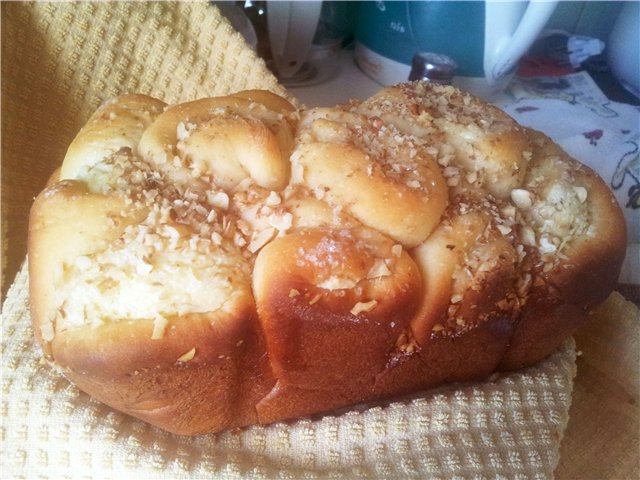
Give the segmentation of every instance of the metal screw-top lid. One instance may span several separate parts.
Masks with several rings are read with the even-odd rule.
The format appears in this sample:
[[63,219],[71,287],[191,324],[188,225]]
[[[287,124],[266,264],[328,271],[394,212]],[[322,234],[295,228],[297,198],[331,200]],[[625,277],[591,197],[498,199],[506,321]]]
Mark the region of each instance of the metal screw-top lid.
[[420,80],[427,80],[439,83],[446,84],[450,83],[458,67],[457,63],[451,58],[446,55],[428,52],[420,52],[415,54],[412,60],[412,65],[409,77],[409,81]]

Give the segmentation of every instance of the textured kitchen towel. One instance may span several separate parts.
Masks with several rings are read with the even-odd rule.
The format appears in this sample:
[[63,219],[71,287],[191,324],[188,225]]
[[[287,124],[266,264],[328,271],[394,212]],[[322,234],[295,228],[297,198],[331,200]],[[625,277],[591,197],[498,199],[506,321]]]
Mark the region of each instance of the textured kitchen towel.
[[[2,307],[2,394],[0,431],[0,478],[550,478],[558,461],[559,445],[568,418],[576,349],[571,341],[551,357],[533,368],[492,378],[490,382],[452,386],[423,393],[407,399],[369,407],[361,406],[342,413],[197,437],[175,437],[93,401],[41,361],[41,354],[35,343],[28,313],[28,278],[26,268],[21,269]],[[217,11],[207,3],[2,3],[2,168],[3,247],[8,240],[25,239],[29,204],[61,161],[69,141],[102,100],[127,91],[149,93],[171,102],[253,88],[287,93]],[[7,263],[16,263],[16,272],[24,257],[9,241]]]
[[384,404],[354,407],[340,414],[253,427],[191,438],[172,435],[103,405],[81,392],[43,362],[33,337],[28,310],[28,275],[25,267],[12,286],[4,306],[2,321],[2,382],[1,478],[102,478],[107,479],[288,478],[292,479],[349,478],[382,479],[396,478],[521,479],[551,479],[559,458],[559,446],[567,421],[575,370],[575,345],[571,339],[556,353],[536,366],[508,374],[495,375],[488,382],[448,386]]

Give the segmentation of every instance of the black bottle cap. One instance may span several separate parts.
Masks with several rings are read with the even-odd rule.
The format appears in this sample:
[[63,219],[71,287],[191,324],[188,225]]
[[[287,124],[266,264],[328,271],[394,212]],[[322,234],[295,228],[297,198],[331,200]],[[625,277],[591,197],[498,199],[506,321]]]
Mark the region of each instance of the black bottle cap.
[[446,84],[450,83],[458,67],[456,62],[451,58],[446,55],[428,52],[418,52],[413,56],[411,71],[409,77],[409,81],[420,80],[427,80]]

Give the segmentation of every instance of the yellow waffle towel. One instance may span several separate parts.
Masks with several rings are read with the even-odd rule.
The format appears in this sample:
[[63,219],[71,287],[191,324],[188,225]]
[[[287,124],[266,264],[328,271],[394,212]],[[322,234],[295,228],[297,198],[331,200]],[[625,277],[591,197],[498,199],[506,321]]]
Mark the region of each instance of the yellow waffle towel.
[[374,406],[360,405],[341,413],[264,426],[257,426],[192,438],[172,435],[103,405],[81,392],[42,361],[34,340],[27,308],[27,273],[22,269],[5,302],[2,323],[3,347],[2,358],[3,386],[1,474],[3,479],[16,478],[195,479],[199,478],[258,479],[284,478],[291,479],[357,478],[370,479],[551,479],[559,458],[559,446],[568,418],[575,364],[575,345],[571,340],[558,352],[537,366],[497,377],[482,383],[449,386]]
[[[575,347],[572,341],[541,365],[477,384],[454,385],[376,406],[359,406],[338,414],[191,438],[173,436],[111,409],[88,397],[40,361],[40,352],[34,342],[28,310],[28,275],[23,267],[8,293],[2,317],[2,412],[0,474],[2,478],[321,478],[495,478],[514,479],[551,478],[559,457],[559,444],[567,422],[575,367]],[[2,149],[3,267],[10,280],[24,258],[28,211],[32,200],[61,161],[68,144],[95,108],[105,99],[126,92],[144,92],[171,103],[250,88],[262,88],[286,94],[264,65],[209,3],[2,3]]]

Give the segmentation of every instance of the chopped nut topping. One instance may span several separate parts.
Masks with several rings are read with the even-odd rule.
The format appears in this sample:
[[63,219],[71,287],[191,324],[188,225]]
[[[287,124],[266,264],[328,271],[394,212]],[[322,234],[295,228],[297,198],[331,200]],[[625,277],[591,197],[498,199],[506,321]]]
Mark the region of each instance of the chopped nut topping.
[[189,136],[189,132],[183,122],[179,122],[177,126],[177,139],[181,141],[187,139]]
[[227,210],[229,206],[229,197],[225,192],[219,191],[212,194],[207,194],[208,200],[211,205],[215,207],[219,208],[223,210]]
[[276,233],[276,228],[268,228],[254,234],[247,248],[251,253],[255,253],[268,243],[275,237]]
[[407,186],[412,189],[416,189],[420,188],[421,185],[419,181],[415,179],[411,179],[406,182],[406,184]]
[[85,270],[91,267],[91,260],[86,256],[83,255],[81,256],[76,257],[75,262],[75,266],[81,270]]
[[356,316],[363,312],[367,313],[371,311],[376,307],[378,302],[376,300],[372,300],[367,302],[357,302],[354,306],[350,311],[351,314]]
[[319,287],[328,290],[349,289],[354,287],[357,283],[355,280],[350,278],[336,275],[333,275],[328,278],[317,285]]
[[193,359],[197,350],[194,346],[192,349],[180,356],[177,360],[178,362],[185,363]]
[[461,294],[455,294],[453,295],[452,295],[450,300],[452,304],[456,304],[463,300],[463,295]]
[[587,192],[586,188],[579,186],[574,186],[573,189],[577,196],[580,203],[584,203],[586,201],[587,197]]
[[40,330],[42,337],[44,341],[49,342],[53,340],[55,336],[54,326],[52,321],[48,321],[46,322],[45,322],[41,325]]
[[556,252],[557,248],[550,240],[548,236],[545,235],[540,238],[540,246],[539,244],[540,252],[543,254]]
[[505,217],[510,219],[514,218],[516,214],[516,210],[514,206],[512,205],[505,205],[500,209],[500,213]]
[[317,293],[309,300],[308,304],[311,305],[313,305],[318,302],[321,298],[323,296],[319,293]]
[[477,181],[478,177],[478,176],[477,172],[473,171],[472,172],[468,172],[465,177],[466,177],[467,182],[471,183],[475,183]]
[[240,248],[244,247],[247,243],[246,239],[245,239],[240,231],[236,231],[234,235],[234,244]]
[[266,197],[265,204],[268,206],[276,206],[280,204],[282,200],[281,200],[280,196],[277,192],[273,191],[272,190],[267,198]]
[[[433,332],[456,333],[486,318],[478,306],[461,304],[491,283],[496,269],[516,267],[499,280],[509,291],[493,304],[507,316],[526,303],[531,290],[555,279],[549,273],[564,259],[573,239],[596,234],[586,204],[589,193],[574,171],[557,172],[540,164],[563,160],[549,155],[542,161],[538,151],[518,149],[514,155],[529,164],[507,166],[477,145],[484,133],[512,132],[512,125],[498,114],[478,109],[470,97],[447,87],[433,87],[438,95],[428,95],[428,87],[417,86],[407,102],[383,99],[343,107],[336,121],[329,109],[300,114],[295,121],[308,124],[295,133],[306,142],[348,143],[362,152],[365,170],[369,180],[392,179],[406,196],[406,187],[429,194],[436,182],[421,175],[428,160],[446,180],[450,204],[436,232],[444,234],[443,244],[460,262],[453,274],[454,288],[446,318],[432,327]],[[110,224],[124,233],[103,253],[77,257],[60,277],[80,278],[75,284],[64,285],[68,291],[87,289],[88,293],[112,300],[128,293],[123,305],[135,304],[127,313],[130,318],[153,318],[152,340],[164,338],[173,312],[215,311],[221,307],[213,297],[228,299],[235,286],[250,279],[256,253],[275,238],[295,227],[361,228],[360,224],[332,185],[306,185],[303,150],[290,154],[291,174],[288,186],[277,192],[261,186],[249,176],[231,188],[202,162],[187,155],[188,140],[197,127],[186,119],[176,125],[177,144],[169,146],[148,164],[133,148],[126,148],[82,174],[91,191],[121,195],[124,207],[108,215]],[[291,288],[287,296],[313,305],[328,295],[349,297],[348,288],[361,295],[360,281],[392,276],[403,253],[403,244],[383,245],[357,265],[365,268],[357,274],[335,271],[313,290]],[[73,301],[58,304],[55,317],[40,327],[44,341],[50,341],[61,324],[99,323],[127,317],[89,310],[93,306],[78,293]],[[451,218],[479,211],[487,220],[470,241],[457,239]],[[488,163],[500,163],[500,173],[514,178],[509,197],[489,195],[490,183],[503,181],[485,170]],[[355,316],[375,310],[378,301],[357,302],[349,312]],[[403,332],[396,351],[410,353],[420,347]],[[195,347],[179,357],[178,362],[192,361],[196,352]],[[479,253],[493,242],[500,243],[488,256]],[[244,269],[241,282],[234,277],[236,269]],[[254,103],[252,109],[268,110],[261,103]],[[218,109],[215,115],[229,115],[228,109]],[[129,219],[142,211],[143,221]],[[73,322],[63,318],[75,310]],[[144,299],[148,305],[139,306],[137,299]]]
[[534,231],[530,226],[526,225],[521,228],[522,229],[521,233],[522,243],[527,246],[536,246],[535,232]]
[[458,167],[454,166],[446,166],[443,171],[443,176],[444,174],[445,178],[458,177],[460,173],[460,169]]
[[214,232],[211,233],[211,240],[213,243],[214,244],[218,246],[221,245],[222,241],[222,237],[219,233],[214,231]]
[[155,340],[163,338],[167,327],[169,322],[165,317],[158,316],[154,319],[153,326],[153,331],[151,337],[151,339]]
[[532,204],[532,200],[530,192],[526,190],[522,189],[513,189],[511,192],[511,198],[514,204],[520,209],[525,210],[531,208]]
[[381,259],[376,259],[373,266],[370,269],[367,274],[367,278],[369,279],[390,276],[392,272],[389,268],[385,260]]
[[292,225],[293,219],[292,213],[285,212],[279,215],[277,214],[271,214],[269,217],[269,224],[273,227],[279,231],[286,231],[290,229]]
[[448,177],[446,180],[447,185],[451,187],[455,187],[459,185],[460,181],[460,177],[456,175],[457,176]]
[[[301,164],[297,163],[293,163],[292,166],[292,175],[291,182],[295,184],[304,183],[304,166]],[[293,162],[293,157],[292,160]]]
[[497,229],[504,235],[508,235],[512,231],[511,227],[509,227],[505,225],[497,225]]

